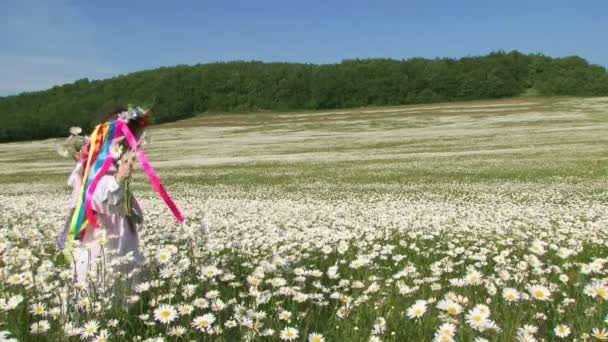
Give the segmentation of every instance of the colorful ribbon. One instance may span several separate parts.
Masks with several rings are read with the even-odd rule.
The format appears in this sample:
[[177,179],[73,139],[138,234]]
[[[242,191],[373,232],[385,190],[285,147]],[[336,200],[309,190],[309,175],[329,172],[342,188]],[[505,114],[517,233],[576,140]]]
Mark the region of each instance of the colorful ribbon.
[[71,222],[67,238],[68,242],[81,239],[81,230],[86,229],[87,223],[85,219],[85,202],[86,190],[88,183],[88,178],[90,173],[93,160],[97,157],[101,143],[104,138],[107,125],[99,125],[92,131],[87,160],[82,176],[81,189]]
[[89,223],[94,227],[98,227],[92,207],[93,194],[100,180],[108,171],[112,164],[113,160],[108,154],[110,148],[112,143],[119,135],[124,124],[121,120],[109,122],[109,131],[107,137],[96,161],[93,170],[90,174],[89,179],[90,183],[87,189],[85,200],[86,216]]

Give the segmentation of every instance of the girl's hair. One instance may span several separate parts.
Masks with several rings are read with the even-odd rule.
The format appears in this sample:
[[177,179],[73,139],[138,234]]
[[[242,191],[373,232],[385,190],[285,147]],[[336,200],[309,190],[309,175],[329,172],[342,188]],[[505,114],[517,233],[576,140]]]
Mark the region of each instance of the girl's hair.
[[127,125],[130,130],[136,139],[137,140],[139,141],[143,133],[145,128],[145,124],[143,124],[138,120],[133,119],[129,121]]
[[[129,129],[137,140],[139,140],[144,131],[145,123],[143,123],[139,120],[130,120],[127,124]],[[115,120],[119,114],[128,110],[124,107],[118,107],[114,109],[114,110],[107,114],[101,122],[104,123],[111,120]]]

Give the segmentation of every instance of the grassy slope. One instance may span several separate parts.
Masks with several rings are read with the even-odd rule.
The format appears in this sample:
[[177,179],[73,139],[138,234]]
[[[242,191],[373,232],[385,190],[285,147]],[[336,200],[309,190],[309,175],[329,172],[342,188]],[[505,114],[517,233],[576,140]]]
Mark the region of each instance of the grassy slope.
[[[516,181],[568,181],[601,180],[605,174],[608,157],[605,147],[608,124],[608,99],[562,99],[527,98],[439,105],[410,106],[304,113],[227,114],[201,117],[153,127],[149,131],[151,143],[147,148],[150,160],[168,182],[194,182],[205,185],[225,184],[238,186],[283,185],[290,189],[317,183],[330,183],[334,186],[372,184]],[[0,150],[0,182],[60,181],[69,169],[69,163],[53,153],[54,139],[25,143],[3,144]]]

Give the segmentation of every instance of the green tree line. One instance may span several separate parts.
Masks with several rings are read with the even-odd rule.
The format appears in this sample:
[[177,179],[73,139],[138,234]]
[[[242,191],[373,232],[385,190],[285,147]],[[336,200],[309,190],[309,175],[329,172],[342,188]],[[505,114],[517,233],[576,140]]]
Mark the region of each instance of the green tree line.
[[66,135],[69,126],[78,125],[89,131],[108,112],[127,103],[154,103],[153,123],[170,122],[206,112],[236,112],[270,110],[309,110],[343,108],[377,105],[394,105],[499,98],[530,94],[549,96],[558,95],[595,96],[608,94],[608,74],[603,67],[592,65],[580,57],[553,58],[539,54],[523,54],[517,51],[501,52],[476,57],[430,59],[416,58],[403,60],[383,59],[354,59],[335,64],[265,63],[256,61],[241,61],[169,67],[137,72],[104,80],[81,80],[42,91],[0,98],[0,142],[46,138]]

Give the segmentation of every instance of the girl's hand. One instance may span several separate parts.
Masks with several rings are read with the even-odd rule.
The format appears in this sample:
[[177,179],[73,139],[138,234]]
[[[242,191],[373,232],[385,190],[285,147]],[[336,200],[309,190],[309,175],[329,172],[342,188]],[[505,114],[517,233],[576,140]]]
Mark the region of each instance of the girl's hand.
[[133,160],[130,158],[124,158],[119,161],[118,165],[118,169],[115,175],[116,180],[120,183],[122,182],[126,179],[130,177],[132,171],[133,165]]

